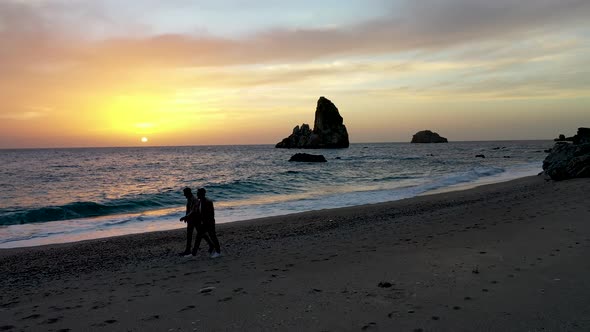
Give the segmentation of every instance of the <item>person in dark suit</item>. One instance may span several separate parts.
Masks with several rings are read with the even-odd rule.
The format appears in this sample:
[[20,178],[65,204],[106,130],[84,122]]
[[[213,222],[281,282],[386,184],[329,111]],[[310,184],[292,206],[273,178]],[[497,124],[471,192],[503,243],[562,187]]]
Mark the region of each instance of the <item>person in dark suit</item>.
[[184,221],[187,225],[187,235],[185,251],[179,254],[182,256],[191,256],[191,249],[192,235],[194,230],[198,231],[197,232],[197,238],[195,241],[195,246],[192,251],[192,255],[195,256],[199,243],[200,245],[201,238],[204,238],[209,245],[209,253],[213,252],[213,244],[209,238],[208,234],[203,234],[199,235],[202,231],[199,226],[200,224],[198,216],[198,210],[199,201],[192,193],[192,189],[188,188],[183,189],[183,193],[187,200],[186,211],[186,215],[179,220]]
[[214,251],[211,254],[210,258],[216,258],[221,256],[219,240],[216,235],[215,226],[214,206],[212,201],[205,197],[207,191],[203,188],[199,188],[197,191],[198,206],[197,207],[197,220],[199,223],[199,231],[197,232],[197,236],[193,253],[196,253],[200,245],[201,238],[205,238],[208,235],[212,243]]

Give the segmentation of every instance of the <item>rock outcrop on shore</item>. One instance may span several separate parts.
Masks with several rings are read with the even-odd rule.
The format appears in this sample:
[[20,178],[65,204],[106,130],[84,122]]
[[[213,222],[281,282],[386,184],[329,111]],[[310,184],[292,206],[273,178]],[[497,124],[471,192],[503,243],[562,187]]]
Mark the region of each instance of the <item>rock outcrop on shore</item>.
[[320,97],[317,103],[315,115],[314,127],[312,131],[308,124],[304,124],[300,127],[296,126],[290,136],[284,139],[275,146],[277,148],[297,148],[310,149],[333,148],[349,148],[349,139],[347,130],[337,108],[331,101],[324,97]]
[[554,180],[564,180],[573,178],[590,177],[590,128],[579,128],[577,134],[572,138],[572,143],[564,142],[557,142],[543,162],[543,169],[546,175],[550,176]]
[[413,135],[411,143],[448,143],[448,142],[447,138],[441,137],[438,133],[430,131],[431,130],[425,130],[419,132],[414,135]]

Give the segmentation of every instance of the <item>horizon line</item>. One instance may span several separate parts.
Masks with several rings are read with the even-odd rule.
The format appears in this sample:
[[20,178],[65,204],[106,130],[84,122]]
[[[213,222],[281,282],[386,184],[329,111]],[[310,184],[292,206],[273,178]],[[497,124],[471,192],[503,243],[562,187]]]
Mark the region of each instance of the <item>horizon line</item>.
[[[182,145],[155,145],[115,146],[75,146],[67,147],[69,146],[47,147],[14,147],[12,148],[8,147],[4,148],[0,147],[0,151],[13,150],[37,150],[60,149],[96,149],[119,148],[123,149],[126,148],[144,148],[189,147],[207,147],[240,146],[262,146],[266,145],[273,146],[277,143],[253,143],[251,144],[204,144]],[[499,139],[495,140],[459,140],[447,142],[446,144],[452,143],[483,142],[501,142],[550,141],[554,142],[554,139]],[[445,144],[445,143],[412,143],[409,141],[379,141],[377,142],[360,142],[350,143],[350,145],[371,144],[403,144],[403,143],[420,145],[427,144]],[[341,150],[339,149],[302,149],[284,149],[287,150]]]

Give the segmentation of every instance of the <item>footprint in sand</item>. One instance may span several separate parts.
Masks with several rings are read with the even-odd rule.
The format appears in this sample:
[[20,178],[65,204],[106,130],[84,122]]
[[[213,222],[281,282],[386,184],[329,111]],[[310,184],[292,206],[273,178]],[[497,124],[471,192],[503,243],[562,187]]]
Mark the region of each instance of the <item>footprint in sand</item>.
[[459,310],[462,308],[459,306],[453,306],[453,310]]
[[209,287],[205,287],[200,289],[199,292],[203,294],[211,293],[215,288],[216,287],[210,286]]
[[57,322],[63,318],[63,317],[60,316],[60,317],[51,318],[46,320],[41,323],[42,324],[53,324]]
[[189,305],[179,310],[179,312],[181,312],[196,308],[196,306],[194,305]]
[[158,315],[154,315],[152,316],[143,318],[142,320],[145,321],[150,321],[159,319],[161,317]]
[[13,301],[11,302],[10,302],[0,305],[0,308],[7,308],[20,303],[19,301]]
[[10,330],[15,328],[15,326],[11,325],[3,325],[5,326],[0,326],[0,330],[5,331]]
[[41,317],[41,315],[37,314],[33,314],[31,315],[23,318],[20,320],[25,320],[36,319]]
[[388,318],[391,318],[395,315],[397,315],[398,311],[394,311],[387,314]]
[[375,322],[371,322],[361,328],[361,330],[367,330],[371,328],[376,327],[377,324]]

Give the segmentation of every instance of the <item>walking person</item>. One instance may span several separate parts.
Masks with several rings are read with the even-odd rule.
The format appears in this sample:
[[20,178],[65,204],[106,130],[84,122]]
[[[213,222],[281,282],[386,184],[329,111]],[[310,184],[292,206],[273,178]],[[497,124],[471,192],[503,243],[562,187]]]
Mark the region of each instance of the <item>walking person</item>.
[[[187,225],[187,234],[185,251],[179,254],[182,256],[187,256],[191,255],[195,256],[199,243],[200,245],[201,238],[204,238],[209,245],[209,253],[213,252],[213,245],[207,234],[200,234],[202,232],[199,219],[197,210],[199,203],[198,199],[194,196],[191,189],[187,187],[183,189],[183,193],[187,200],[186,208],[186,212],[185,216],[181,217],[179,221],[184,221]],[[195,229],[197,232],[198,245],[195,239],[195,246],[191,253],[192,234]]]
[[215,225],[214,206],[212,201],[205,197],[207,191],[203,188],[199,188],[197,191],[198,206],[197,207],[197,220],[199,223],[200,232],[197,232],[197,237],[195,243],[194,252],[196,252],[200,246],[201,238],[207,239],[207,235],[208,235],[213,246],[214,252],[210,252],[212,258],[216,258],[221,256],[220,245],[217,236],[216,237]]

